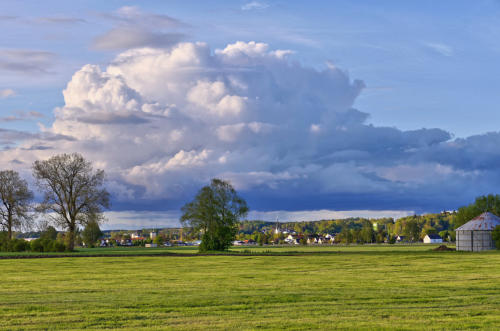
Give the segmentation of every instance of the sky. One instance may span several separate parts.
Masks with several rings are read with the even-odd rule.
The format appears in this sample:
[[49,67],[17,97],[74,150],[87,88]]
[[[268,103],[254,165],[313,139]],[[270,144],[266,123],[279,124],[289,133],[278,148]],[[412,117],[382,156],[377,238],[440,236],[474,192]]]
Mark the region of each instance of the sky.
[[496,193],[500,183],[499,165],[500,81],[500,1],[491,1],[242,1],[0,1],[0,168],[17,170],[30,182],[32,162],[60,153],[79,152],[107,173],[107,188],[112,194],[112,205],[105,228],[140,228],[144,226],[169,226],[178,224],[179,208],[215,176],[230,181],[251,206],[249,218],[299,220],[355,216],[372,217],[404,215],[455,209],[472,201],[478,195]]

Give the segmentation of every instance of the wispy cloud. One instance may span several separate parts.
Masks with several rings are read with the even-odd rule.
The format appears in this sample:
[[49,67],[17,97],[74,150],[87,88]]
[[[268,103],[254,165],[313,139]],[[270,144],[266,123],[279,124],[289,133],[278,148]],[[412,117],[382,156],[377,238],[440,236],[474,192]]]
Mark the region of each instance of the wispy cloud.
[[46,51],[25,49],[0,49],[0,70],[22,73],[37,74],[49,74],[49,69],[53,64],[56,57],[54,53]]
[[146,25],[155,26],[158,28],[170,28],[185,27],[189,25],[177,19],[164,14],[155,14],[143,12],[139,7],[133,6],[124,6],[115,11],[111,13],[104,13],[99,15],[102,17],[122,24],[135,25]]
[[454,55],[454,51],[453,47],[450,46],[442,43],[425,43],[425,46],[429,49],[443,56],[449,57]]
[[171,33],[153,32],[148,30],[135,27],[119,27],[109,31],[102,35],[95,38],[93,42],[93,46],[95,49],[106,50],[116,50],[140,47],[148,46],[151,47],[167,47],[176,44],[185,38],[185,35],[180,33]]
[[27,111],[29,112],[22,111],[19,111],[15,112],[15,115],[6,116],[4,117],[0,117],[0,122],[8,122],[21,121],[25,121],[42,118],[45,116],[41,113],[36,111]]
[[0,21],[9,21],[17,19],[19,17],[15,16],[1,15],[0,16]]
[[179,227],[180,225],[179,219],[181,215],[180,211],[160,211],[156,212],[152,211],[112,211],[110,212],[105,212],[104,214],[106,221],[102,226],[105,230],[128,229],[156,228],[173,227]]
[[269,7],[269,5],[265,3],[256,1],[252,1],[252,2],[247,3],[240,8],[245,11],[248,10],[260,10],[265,9]]
[[2,89],[4,90],[0,90],[0,99],[3,99],[14,96],[16,94],[14,90],[10,89]]
[[100,16],[115,23],[115,26],[110,30],[94,39],[92,43],[93,48],[103,50],[117,50],[141,47],[154,47],[158,48],[171,46],[185,39],[187,35],[177,30],[187,27],[188,25],[175,18],[161,14],[152,14],[141,11],[138,7],[130,6],[126,6],[120,8],[114,12],[101,14]]
[[88,22],[86,20],[81,18],[71,17],[59,16],[61,17],[41,17],[37,19],[37,21],[43,23],[64,24],[69,24],[84,23]]

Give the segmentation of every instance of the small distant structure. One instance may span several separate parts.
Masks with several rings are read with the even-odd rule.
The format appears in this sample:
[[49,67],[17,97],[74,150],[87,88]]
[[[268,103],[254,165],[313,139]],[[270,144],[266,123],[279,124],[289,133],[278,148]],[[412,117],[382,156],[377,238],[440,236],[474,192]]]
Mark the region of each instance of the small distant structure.
[[145,244],[145,247],[148,248],[155,248],[159,246],[155,243],[148,243],[150,244]]
[[300,240],[302,237],[298,235],[296,235],[290,234],[290,235],[286,237],[284,241],[288,244],[292,244],[296,245],[300,244]]
[[500,225],[500,218],[492,213],[485,212],[456,229],[456,251],[479,251],[495,249],[495,244],[492,238],[492,232],[495,227]]
[[423,242],[426,243],[430,244],[433,243],[442,243],[443,241],[443,240],[439,235],[435,234],[428,234],[424,237]]
[[397,242],[405,242],[407,241],[407,237],[405,236],[398,235],[396,239]]
[[158,231],[156,230],[154,230],[150,232],[150,239],[153,240],[158,236]]
[[307,236],[307,244],[318,244],[319,237],[315,235],[309,235],[311,236]]
[[274,233],[276,234],[280,234],[281,233],[281,229],[280,224],[278,217],[276,217],[276,222],[275,229]]
[[142,230],[137,230],[137,231],[131,234],[130,236],[132,240],[134,240],[143,239],[142,234]]

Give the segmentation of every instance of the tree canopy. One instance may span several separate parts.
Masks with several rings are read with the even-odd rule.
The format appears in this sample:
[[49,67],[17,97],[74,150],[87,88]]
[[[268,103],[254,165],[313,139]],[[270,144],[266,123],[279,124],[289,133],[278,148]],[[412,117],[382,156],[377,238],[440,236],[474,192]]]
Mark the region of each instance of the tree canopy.
[[182,207],[181,223],[186,226],[191,226],[193,230],[202,232],[202,242],[199,247],[200,251],[217,250],[227,250],[233,241],[238,230],[238,222],[240,218],[246,215],[248,211],[248,207],[245,200],[239,196],[235,190],[229,182],[218,179],[212,179],[211,184],[202,188],[193,200]]
[[94,170],[91,163],[83,158],[80,154],[62,154],[54,156],[47,160],[37,161],[33,164],[33,172],[37,185],[44,195],[43,201],[39,204],[39,211],[48,212],[48,216],[55,224],[67,229],[67,243],[69,251],[74,249],[75,233],[79,225],[84,226],[91,221],[101,221],[103,208],[110,208],[109,194],[103,186],[105,177],[104,170]]
[[14,229],[20,229],[24,226],[27,226],[29,222],[32,218],[30,214],[31,202],[33,198],[33,193],[29,190],[27,182],[21,178],[17,172],[10,170],[0,171],[0,226],[8,231],[8,239],[12,239]]
[[81,234],[82,236],[83,241],[86,245],[88,247],[93,247],[99,239],[103,234],[101,230],[97,221],[96,220],[92,220],[87,223],[87,224]]
[[490,212],[500,217],[500,195],[488,194],[490,195],[477,197],[474,202],[466,206],[460,207],[457,211],[454,224],[456,228],[464,224],[474,218],[485,212]]

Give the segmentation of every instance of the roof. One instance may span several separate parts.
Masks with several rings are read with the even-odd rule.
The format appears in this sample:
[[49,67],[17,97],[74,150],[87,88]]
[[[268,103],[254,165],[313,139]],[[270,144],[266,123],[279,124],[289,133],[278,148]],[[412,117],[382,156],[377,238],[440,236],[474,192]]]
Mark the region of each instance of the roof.
[[442,239],[442,237],[437,234],[427,234],[427,236],[431,239]]
[[492,231],[495,227],[500,225],[500,218],[492,213],[485,212],[456,229],[455,231],[460,230],[464,230],[468,231],[475,230],[487,230]]

